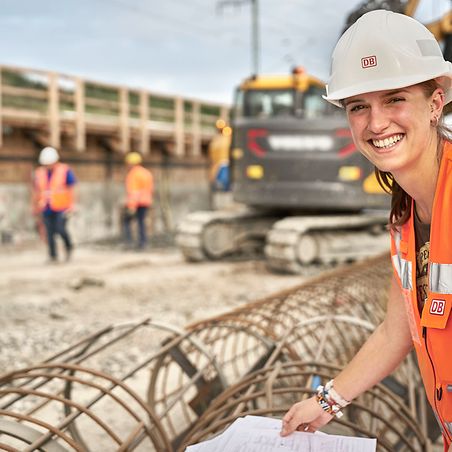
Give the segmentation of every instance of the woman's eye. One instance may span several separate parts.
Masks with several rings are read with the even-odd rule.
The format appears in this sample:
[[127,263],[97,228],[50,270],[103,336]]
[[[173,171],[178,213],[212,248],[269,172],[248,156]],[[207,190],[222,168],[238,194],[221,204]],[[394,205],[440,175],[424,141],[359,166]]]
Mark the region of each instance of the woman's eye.
[[356,112],[363,109],[364,107],[365,109],[364,105],[356,105],[352,107],[348,110],[351,112]]
[[404,101],[405,99],[400,97],[397,97],[389,99],[389,103],[394,103]]

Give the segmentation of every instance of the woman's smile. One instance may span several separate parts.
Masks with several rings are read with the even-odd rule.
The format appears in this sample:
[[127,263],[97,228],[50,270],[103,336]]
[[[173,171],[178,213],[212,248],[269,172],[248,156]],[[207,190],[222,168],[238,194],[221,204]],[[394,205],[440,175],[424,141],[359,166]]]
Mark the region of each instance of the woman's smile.
[[413,167],[422,162],[425,157],[432,131],[430,124],[430,104],[420,86],[412,86],[401,89],[366,93],[346,99],[345,104],[350,126],[354,140],[361,152],[382,171],[396,172]]
[[369,140],[374,147],[383,152],[391,150],[404,138],[404,134],[396,134],[385,138],[373,139]]

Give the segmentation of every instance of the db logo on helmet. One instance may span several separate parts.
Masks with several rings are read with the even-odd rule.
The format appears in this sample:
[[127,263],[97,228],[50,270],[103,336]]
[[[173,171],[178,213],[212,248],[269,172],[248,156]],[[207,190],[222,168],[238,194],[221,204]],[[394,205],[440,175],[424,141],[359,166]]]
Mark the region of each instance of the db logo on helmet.
[[361,58],[361,64],[362,68],[367,68],[377,66],[377,60],[376,56],[369,56]]
[[446,301],[442,300],[433,299],[430,308],[430,314],[437,315],[444,315],[445,307],[445,302]]

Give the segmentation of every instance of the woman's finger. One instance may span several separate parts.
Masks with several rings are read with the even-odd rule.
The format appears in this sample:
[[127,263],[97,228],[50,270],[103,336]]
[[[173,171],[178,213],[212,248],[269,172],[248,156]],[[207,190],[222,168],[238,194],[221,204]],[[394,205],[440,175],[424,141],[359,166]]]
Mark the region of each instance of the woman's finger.
[[289,411],[283,418],[281,434],[282,436],[286,436],[295,431],[297,428],[302,422],[302,420],[297,420],[295,414],[292,415]]

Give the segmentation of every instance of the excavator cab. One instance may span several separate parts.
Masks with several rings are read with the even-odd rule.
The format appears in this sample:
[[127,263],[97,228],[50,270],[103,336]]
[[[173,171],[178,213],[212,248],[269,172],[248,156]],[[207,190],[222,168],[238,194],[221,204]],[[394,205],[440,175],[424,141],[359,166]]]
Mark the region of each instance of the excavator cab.
[[231,150],[232,186],[234,200],[252,207],[297,212],[358,212],[367,208],[386,209],[389,204],[389,197],[376,185],[373,167],[359,152],[353,143],[344,112],[323,100],[322,95],[325,91],[323,82],[308,74],[298,67],[290,76],[256,76],[244,81],[236,91],[233,115],[233,133]]

